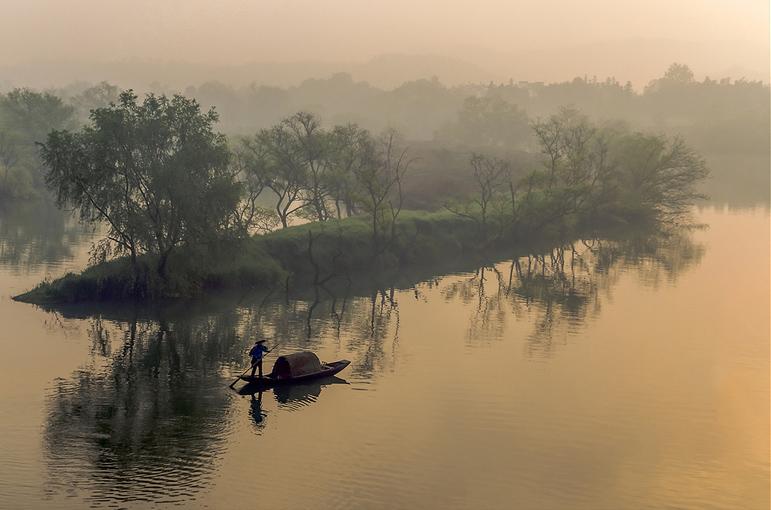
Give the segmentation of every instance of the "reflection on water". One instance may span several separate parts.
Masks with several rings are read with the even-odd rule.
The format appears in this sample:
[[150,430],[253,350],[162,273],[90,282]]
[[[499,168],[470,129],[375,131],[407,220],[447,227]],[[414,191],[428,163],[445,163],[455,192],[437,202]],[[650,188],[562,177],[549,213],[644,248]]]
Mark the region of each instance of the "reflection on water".
[[[514,502],[523,508],[768,508],[768,287],[768,248],[768,214],[700,213],[711,229],[640,232],[610,239],[576,239],[547,248],[498,256],[493,261],[463,260],[449,270],[404,274],[373,289],[356,281],[300,289],[213,296],[205,301],[134,307],[110,304],[39,309],[5,299],[0,305],[6,336],[0,344],[1,418],[0,508],[159,507],[172,502],[187,508],[242,508],[244,503],[292,509],[313,500],[321,508],[510,508]],[[59,273],[83,258],[90,237],[65,221],[32,220],[38,228],[0,215],[0,285],[21,290],[55,268]],[[258,335],[284,353],[312,349],[322,360],[351,359],[352,365],[337,377],[255,393],[227,386],[246,366],[245,352]],[[254,480],[256,471],[271,474],[265,484]]]
[[444,286],[440,279],[430,282],[430,286],[439,286],[446,301],[459,300],[472,309],[467,334],[469,341],[501,338],[508,317],[529,319],[534,326],[528,343],[529,353],[536,356],[547,356],[552,353],[554,340],[564,340],[567,334],[574,334],[588,321],[601,312],[603,297],[612,295],[613,286],[624,273],[635,272],[643,286],[658,287],[663,282],[674,283],[679,273],[700,261],[704,253],[704,247],[694,242],[685,228],[676,230],[663,230],[620,240],[582,240],[555,247],[544,253],[526,255],[507,262],[483,266],[467,276],[452,276]]
[[[107,305],[99,309],[68,306],[50,310],[64,321],[77,317],[86,317],[93,361],[68,379],[56,380],[48,395],[45,440],[49,474],[48,493],[86,493],[89,503],[176,502],[192,500],[211,483],[231,426],[231,396],[226,389],[228,378],[239,371],[243,355],[255,337],[281,339],[281,351],[318,350],[331,343],[354,356],[351,375],[360,382],[392,368],[399,342],[400,300],[424,300],[431,289],[446,302],[459,301],[468,315],[468,342],[501,339],[509,319],[530,321],[534,328],[527,341],[529,355],[553,355],[555,338],[561,341],[602,310],[602,297],[610,294],[621,272],[634,269],[645,286],[673,280],[703,255],[703,248],[693,243],[686,232],[655,232],[622,240],[579,240],[539,253],[484,265],[470,272],[436,277],[416,283],[410,289],[380,288],[361,295],[349,294],[350,289],[310,288],[307,298],[282,296],[280,292],[214,299],[204,303],[145,309]],[[272,392],[278,404],[277,412],[298,411],[316,402],[324,386],[346,382],[335,377],[304,384],[276,387]],[[249,396],[248,416],[256,432],[264,436],[269,412],[264,409],[264,393],[254,393],[247,384],[239,393]]]
[[258,432],[262,432],[264,421],[268,414],[262,407],[263,396],[267,393],[273,393],[275,399],[280,405],[280,410],[299,410],[316,402],[320,396],[323,387],[338,384],[349,384],[344,379],[334,376],[292,385],[280,385],[267,392],[257,385],[246,384],[237,390],[238,394],[250,397],[250,405],[249,414]]
[[51,201],[42,200],[30,202],[15,202],[11,204],[0,204],[0,268],[9,269],[15,272],[28,272],[44,266],[70,260],[74,257],[73,245],[77,246],[82,239],[90,239],[93,229],[79,224],[76,218],[61,212]]
[[139,501],[183,501],[194,497],[196,492],[206,486],[216,465],[212,462],[222,453],[222,443],[228,429],[228,400],[221,390],[222,382],[218,372],[218,353],[226,352],[235,344],[228,315],[200,321],[150,322],[133,320],[128,323],[109,323],[98,317],[92,320],[88,331],[96,356],[92,366],[85,367],[69,379],[56,381],[48,396],[48,420],[45,436],[50,491],[83,491],[91,503]]

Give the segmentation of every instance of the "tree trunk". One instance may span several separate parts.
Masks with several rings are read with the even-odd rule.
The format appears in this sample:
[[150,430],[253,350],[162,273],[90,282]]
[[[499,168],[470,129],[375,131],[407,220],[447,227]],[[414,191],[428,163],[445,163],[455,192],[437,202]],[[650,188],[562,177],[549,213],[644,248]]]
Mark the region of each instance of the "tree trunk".
[[512,227],[516,221],[517,217],[516,210],[516,203],[515,199],[516,191],[512,181],[510,179],[509,183],[509,187],[511,200],[512,214]]
[[167,249],[159,255],[159,260],[157,269],[158,273],[165,282],[167,279],[167,273],[168,259],[172,249]]
[[131,245],[130,252],[130,258],[132,269],[133,282],[132,287],[132,291],[133,297],[137,297],[139,292],[139,269],[137,257],[136,248]]

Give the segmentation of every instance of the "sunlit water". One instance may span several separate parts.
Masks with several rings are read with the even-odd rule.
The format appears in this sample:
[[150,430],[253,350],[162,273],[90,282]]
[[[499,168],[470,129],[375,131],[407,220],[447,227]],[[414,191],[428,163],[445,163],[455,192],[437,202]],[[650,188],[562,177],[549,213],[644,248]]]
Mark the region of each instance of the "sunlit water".
[[[222,297],[203,304],[137,310],[127,307],[43,309],[9,300],[41,280],[84,266],[92,234],[51,210],[0,215],[0,508],[160,507],[176,504],[189,508],[406,508],[767,509],[769,505],[769,214],[767,210],[721,211],[705,208],[696,218],[710,227],[649,242],[576,241],[572,247],[496,263],[376,292],[339,288]],[[280,352],[311,349],[325,360],[350,359],[352,365],[336,379],[254,395],[240,395],[227,387],[244,365],[243,352],[257,333],[281,340]]]

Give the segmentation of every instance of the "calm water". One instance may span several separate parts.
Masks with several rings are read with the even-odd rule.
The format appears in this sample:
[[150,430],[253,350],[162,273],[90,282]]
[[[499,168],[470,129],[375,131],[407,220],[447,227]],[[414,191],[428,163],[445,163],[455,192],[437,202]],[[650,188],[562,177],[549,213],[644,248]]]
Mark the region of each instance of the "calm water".
[[[52,210],[30,209],[0,216],[0,508],[163,507],[176,504],[189,508],[405,508],[768,509],[769,497],[769,211],[703,209],[697,217],[710,228],[624,242],[588,240],[555,250],[381,289],[312,289],[301,295],[226,295],[206,303],[149,309],[123,307],[44,309],[11,301],[9,296],[85,264],[92,234]],[[337,378],[259,395],[240,395],[226,387],[244,365],[243,352],[257,333],[282,339],[280,352],[313,349],[325,360],[350,359],[352,365]]]

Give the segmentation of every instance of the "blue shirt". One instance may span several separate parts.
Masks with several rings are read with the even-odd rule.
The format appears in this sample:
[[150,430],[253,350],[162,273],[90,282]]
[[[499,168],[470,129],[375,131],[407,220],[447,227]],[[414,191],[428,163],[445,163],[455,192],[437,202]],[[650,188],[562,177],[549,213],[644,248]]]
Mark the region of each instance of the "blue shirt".
[[262,359],[264,352],[268,352],[268,349],[262,344],[255,344],[252,348],[249,353],[252,358],[256,361]]

